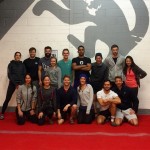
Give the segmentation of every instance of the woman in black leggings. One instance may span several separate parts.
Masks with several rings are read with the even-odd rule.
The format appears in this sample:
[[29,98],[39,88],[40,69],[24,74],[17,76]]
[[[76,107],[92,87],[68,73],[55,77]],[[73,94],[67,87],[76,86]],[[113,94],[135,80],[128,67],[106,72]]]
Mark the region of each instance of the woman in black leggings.
[[23,84],[24,83],[24,79],[26,72],[24,64],[23,64],[21,60],[20,62],[21,57],[21,53],[19,52],[15,52],[14,56],[14,60],[12,60],[9,64],[7,69],[8,71],[9,84],[8,87],[5,101],[4,102],[2,107],[2,111],[0,116],[0,120],[3,120],[4,118],[4,114],[8,105],[9,102],[16,88],[17,90],[18,86]]

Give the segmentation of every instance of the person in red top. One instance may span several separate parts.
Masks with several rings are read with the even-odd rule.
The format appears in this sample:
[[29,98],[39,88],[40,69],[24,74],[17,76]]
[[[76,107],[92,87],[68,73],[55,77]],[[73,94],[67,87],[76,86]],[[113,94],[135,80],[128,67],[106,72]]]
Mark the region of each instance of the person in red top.
[[[127,56],[125,60],[125,66],[123,70],[124,74],[126,78],[125,81],[125,85],[131,89],[133,94],[133,95],[137,97],[138,94],[138,87],[140,87],[140,79],[144,78],[144,77],[148,74],[139,67],[135,64],[133,58],[131,56]],[[138,111],[139,102],[138,98],[136,98],[132,103],[134,111],[137,113]]]

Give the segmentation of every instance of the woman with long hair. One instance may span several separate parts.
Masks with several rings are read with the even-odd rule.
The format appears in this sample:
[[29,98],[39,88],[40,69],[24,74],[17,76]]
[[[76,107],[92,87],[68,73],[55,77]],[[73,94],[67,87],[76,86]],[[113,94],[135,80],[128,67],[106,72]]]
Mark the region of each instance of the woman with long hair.
[[45,122],[45,118],[48,117],[49,119],[49,123],[52,124],[53,124],[53,122],[52,117],[56,115],[56,98],[55,89],[50,85],[51,81],[49,77],[49,76],[45,75],[47,76],[44,76],[42,83],[43,85],[39,88],[38,95],[38,104],[39,110],[38,119],[38,123],[39,125],[43,125]]
[[33,123],[36,123],[37,122],[37,118],[35,112],[35,106],[37,99],[37,92],[36,87],[32,85],[32,82],[30,74],[26,74],[25,79],[25,83],[23,85],[19,85],[19,87],[17,91],[17,94],[16,99],[17,103],[16,114],[17,122],[19,125],[23,125],[25,123],[26,119],[27,119]]
[[49,76],[51,81],[50,85],[56,89],[57,89],[61,87],[61,70],[57,65],[57,59],[55,57],[51,57],[50,62],[50,66],[48,69],[47,67],[46,74],[47,75]]
[[132,102],[133,108],[136,113],[138,112],[139,101],[137,96],[138,94],[138,87],[140,87],[140,79],[144,78],[147,74],[146,72],[142,70],[139,66],[136,65],[132,57],[131,56],[127,56],[125,60],[125,68],[124,66],[123,72],[126,78],[125,81],[125,85],[131,89],[133,94],[135,98],[136,99],[132,100]]
[[15,52],[14,56],[14,60],[11,61],[8,66],[7,71],[8,76],[9,80],[9,84],[7,90],[6,97],[2,107],[1,115],[0,116],[0,120],[3,120],[4,118],[4,114],[7,108],[9,102],[14,92],[18,87],[18,86],[23,84],[24,83],[24,79],[26,72],[25,66],[24,65],[21,60],[21,53],[19,52]]
[[94,117],[94,113],[93,100],[93,89],[91,85],[86,83],[87,79],[87,76],[85,74],[81,74],[80,77],[80,84],[77,89],[78,93],[78,103],[80,104],[79,106],[79,110],[78,114],[77,121],[79,124],[89,124],[93,121]]

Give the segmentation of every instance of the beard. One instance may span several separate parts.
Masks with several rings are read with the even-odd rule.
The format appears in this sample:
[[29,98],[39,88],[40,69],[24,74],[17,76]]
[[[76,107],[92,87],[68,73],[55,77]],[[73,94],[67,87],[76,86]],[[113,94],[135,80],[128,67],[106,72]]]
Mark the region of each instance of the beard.
[[51,54],[49,53],[45,53],[45,57],[48,58],[52,57],[51,56]]

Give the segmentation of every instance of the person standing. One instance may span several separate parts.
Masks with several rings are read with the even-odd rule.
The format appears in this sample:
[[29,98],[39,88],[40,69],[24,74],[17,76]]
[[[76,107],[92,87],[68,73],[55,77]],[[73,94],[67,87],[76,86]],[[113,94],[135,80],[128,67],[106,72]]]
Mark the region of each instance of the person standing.
[[79,56],[75,58],[73,58],[72,63],[72,69],[73,69],[75,73],[74,86],[74,87],[76,90],[80,83],[80,78],[79,78],[81,74],[85,74],[87,77],[87,81],[85,82],[89,83],[90,73],[89,71],[91,70],[91,59],[87,57],[84,56],[85,50],[84,46],[79,46],[78,48],[78,52]]
[[42,79],[45,75],[46,69],[50,67],[50,61],[52,49],[50,46],[46,46],[44,49],[45,56],[44,57],[40,59],[39,63],[38,72],[39,84],[41,87],[42,83]]
[[45,75],[48,75],[51,81],[50,85],[54,88],[57,89],[61,87],[61,70],[57,65],[57,59],[55,57],[51,57],[50,62],[50,67],[46,69],[46,71]]
[[71,84],[73,80],[72,67],[72,60],[71,60],[68,58],[70,53],[69,54],[69,50],[68,49],[64,49],[62,52],[63,58],[62,60],[58,61],[58,67],[60,67],[62,75],[62,79],[61,80],[63,83],[63,79],[65,75],[66,75],[70,76],[71,80]]
[[14,60],[11,61],[8,66],[7,72],[9,80],[9,83],[6,95],[6,98],[3,104],[1,114],[0,116],[0,120],[3,120],[4,118],[4,114],[5,112],[9,102],[16,88],[17,90],[18,86],[23,84],[24,83],[24,79],[26,72],[26,70],[24,64],[23,64],[21,60],[20,62],[21,57],[21,53],[19,52],[15,52],[14,56]]
[[26,72],[29,74],[30,74],[32,80],[32,84],[36,86],[37,90],[39,86],[38,71],[38,67],[40,58],[38,57],[36,57],[36,49],[33,47],[32,46],[29,50],[29,55],[31,56],[23,61],[25,62],[23,62],[26,68]]
[[96,93],[99,91],[103,88],[103,84],[106,79],[108,79],[108,67],[103,63],[102,62],[102,54],[100,53],[96,53],[95,58],[96,62],[92,63],[91,72],[90,80],[90,84],[92,85],[94,92],[94,105],[95,113],[97,113],[97,102]]
[[125,66],[123,70],[125,77],[126,77],[125,82],[126,86],[130,88],[132,91],[133,96],[134,94],[135,100],[134,98],[132,102],[133,104],[133,108],[136,113],[138,112],[139,101],[138,96],[138,87],[140,87],[140,79],[144,78],[147,74],[146,72],[141,69],[141,68],[136,65],[132,57],[131,56],[127,56],[125,60]]
[[32,84],[32,80],[30,74],[26,74],[25,79],[25,83],[23,85],[19,85],[19,87],[17,91],[16,101],[17,101],[16,115],[17,121],[18,124],[21,125],[25,124],[26,119],[32,122],[33,123],[37,123],[37,118],[35,112],[35,106],[37,99],[37,91],[36,87]]
[[70,85],[71,79],[70,81],[70,76],[66,75],[65,75],[63,79],[63,85],[62,87],[58,89],[57,94],[57,104],[58,124],[62,124],[65,120],[66,118],[67,120],[67,115],[69,115],[70,119],[70,124],[73,124],[77,109],[77,95],[76,90]]
[[106,57],[106,58],[104,62],[108,68],[109,70],[109,75],[108,77],[109,79],[112,83],[112,88],[115,84],[115,77],[117,76],[121,76],[123,79],[123,74],[124,62],[125,58],[120,54],[119,53],[119,49],[118,45],[115,45],[115,44],[111,46],[111,52],[113,53]]

